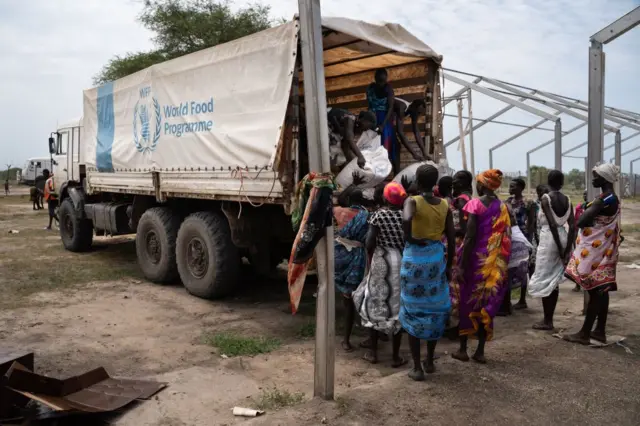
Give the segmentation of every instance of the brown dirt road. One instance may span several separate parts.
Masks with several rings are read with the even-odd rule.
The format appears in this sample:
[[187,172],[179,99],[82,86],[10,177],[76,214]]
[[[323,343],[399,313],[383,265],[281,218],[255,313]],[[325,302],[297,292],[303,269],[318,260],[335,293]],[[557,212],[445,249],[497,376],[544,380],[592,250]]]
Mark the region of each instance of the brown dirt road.
[[[381,347],[381,364],[372,366],[360,359],[361,351],[346,355],[338,346],[336,360],[336,403],[310,400],[313,387],[313,340],[300,337],[313,319],[313,289],[304,297],[301,312],[294,317],[289,314],[285,281],[281,279],[261,283],[246,276],[235,298],[214,302],[201,300],[187,294],[181,286],[157,286],[142,280],[136,267],[134,245],[130,238],[97,239],[95,251],[83,255],[64,252],[56,234],[42,230],[47,215],[32,212],[25,198],[0,199],[0,333],[0,346],[35,350],[37,371],[62,377],[102,365],[115,376],[156,377],[170,385],[155,398],[107,421],[120,425],[214,425],[242,423],[272,425],[339,425],[474,424],[523,424],[640,425],[640,287],[638,270],[620,265],[620,290],[611,297],[610,333],[627,336],[626,347],[596,349],[572,345],[530,328],[541,316],[540,302],[530,299],[530,310],[497,320],[496,340],[488,344],[489,365],[463,364],[448,357],[456,343],[443,340],[439,345],[438,371],[422,384],[409,381],[405,371],[388,368],[390,348]],[[249,357],[224,358],[218,350],[204,343],[203,335],[218,332],[278,338],[283,345],[271,353]],[[308,401],[252,420],[232,417],[232,406],[251,406],[266,388],[306,393]],[[582,295],[571,292],[568,282],[562,286],[556,321],[557,328],[577,328],[581,323]],[[640,247],[640,204],[625,210],[628,229],[623,255],[633,262]],[[406,340],[402,349],[407,357]]]

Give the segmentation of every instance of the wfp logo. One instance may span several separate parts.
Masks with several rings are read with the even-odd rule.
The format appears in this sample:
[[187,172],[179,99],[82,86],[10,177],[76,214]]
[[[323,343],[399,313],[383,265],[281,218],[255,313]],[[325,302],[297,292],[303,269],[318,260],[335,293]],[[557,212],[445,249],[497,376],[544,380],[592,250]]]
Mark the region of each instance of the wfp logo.
[[[160,105],[155,97],[150,97],[151,87],[140,88],[140,98],[134,107],[133,124],[133,133],[134,143],[137,150],[142,153],[151,152],[155,151],[159,139],[161,134],[161,127],[162,121]],[[153,136],[152,133],[152,121],[153,121]],[[151,120],[152,116],[155,120]],[[151,103],[148,102],[151,98]]]

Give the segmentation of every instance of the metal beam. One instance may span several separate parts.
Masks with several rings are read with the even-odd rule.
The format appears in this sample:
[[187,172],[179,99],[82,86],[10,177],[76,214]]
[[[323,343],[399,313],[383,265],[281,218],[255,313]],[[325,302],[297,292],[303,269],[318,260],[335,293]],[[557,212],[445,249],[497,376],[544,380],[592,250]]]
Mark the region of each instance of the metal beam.
[[490,97],[512,105],[530,113],[554,122],[560,119],[559,118],[539,109],[501,94],[495,92],[490,89],[486,88],[470,82],[465,81],[465,80],[451,75],[447,73],[443,73],[445,79],[474,90]]
[[[532,95],[528,98],[539,103],[575,118],[584,121],[588,121],[588,117],[582,114],[580,114],[562,105],[548,101],[535,95]],[[490,78],[483,78],[486,82],[495,86],[511,92],[515,95],[520,96],[526,95],[526,92],[512,86]],[[615,127],[605,124],[605,128],[608,130],[615,131]]]
[[635,151],[639,149],[640,149],[640,146],[636,146],[638,147],[633,148],[621,153],[621,156],[623,156]]
[[[640,131],[640,123],[638,123],[638,120],[618,117],[610,114],[605,111],[603,114],[605,119],[618,124]],[[549,93],[543,91],[539,91],[540,95],[556,101],[560,103],[564,103],[565,106],[569,106],[585,111],[589,111],[588,105],[582,101],[578,102],[581,104],[586,104],[587,106],[573,104],[569,103],[561,97],[560,96]],[[612,126],[605,124],[604,123],[605,129],[612,131]]]
[[[636,132],[626,137],[621,139],[621,143],[640,135],[640,131],[638,132]],[[610,148],[615,146],[615,144],[616,143],[605,146],[604,146],[603,150],[606,150]]]
[[[520,124],[511,122],[494,120],[490,120],[491,123],[515,127],[524,128],[530,128],[531,125]],[[543,127],[545,128],[537,128],[537,130],[540,130],[552,132],[555,131],[554,128],[549,128]],[[472,121],[481,122],[487,121],[487,119],[481,118],[475,118],[471,117]],[[446,117],[456,118],[459,116],[456,114],[442,114]],[[468,120],[470,119],[469,115],[465,116],[463,114],[462,118]],[[547,121],[546,119],[542,122]]]
[[[530,154],[537,151],[542,148],[547,146],[555,142],[556,138],[555,137],[535,147],[526,153]],[[564,135],[567,135],[586,126],[588,124],[586,123],[580,123],[580,124],[572,128],[565,132],[564,131]]]
[[[543,124],[549,120],[543,119],[525,129],[513,135],[499,143],[493,146],[489,150],[489,156],[490,168],[493,168],[493,151],[509,143],[523,135],[535,129],[539,126]],[[556,115],[561,115],[560,111],[553,114]],[[555,127],[554,130],[555,133]]]
[[[563,151],[563,156],[565,156],[570,153],[588,144],[588,140],[584,142],[579,144],[571,148],[564,152]],[[607,135],[614,132],[607,131],[603,133],[605,134],[603,135]],[[616,129],[619,129],[624,126],[620,126]],[[609,147],[613,146],[614,145],[609,145]],[[624,138],[623,141],[625,140]]]
[[[327,130],[326,98],[323,59],[323,38],[322,34],[320,0],[299,0],[299,16],[304,78],[306,120],[307,128],[310,171],[330,172],[329,144]],[[323,232],[324,236],[317,244],[315,250],[318,280],[318,290],[316,308],[316,324],[314,374],[314,396],[329,400],[333,399],[334,394],[335,360],[335,311],[333,227],[329,226]]]
[[[601,43],[596,42],[592,42],[589,51],[589,77],[588,92],[589,96],[588,127],[588,155],[589,171],[602,161],[603,151],[604,129],[604,108],[605,80],[604,76],[605,72],[605,57]],[[588,200],[596,198],[596,189],[591,185],[588,186]]]
[[640,6],[639,6],[601,30],[595,34],[591,36],[590,41],[606,44],[614,40],[640,24]]
[[[445,106],[449,103],[461,96],[463,93],[467,92],[468,88],[464,87],[463,88],[459,90],[452,95],[450,96],[444,101],[443,106]],[[476,84],[482,81],[482,77],[476,77],[478,78],[474,79],[473,83]]]
[[[482,119],[481,122],[472,127],[470,131],[474,131],[487,124],[491,122],[496,118],[502,115],[515,107],[514,105],[509,105],[490,116],[485,119]],[[460,139],[458,135],[445,144],[445,148],[451,145]],[[523,102],[526,98],[520,98],[519,101]]]

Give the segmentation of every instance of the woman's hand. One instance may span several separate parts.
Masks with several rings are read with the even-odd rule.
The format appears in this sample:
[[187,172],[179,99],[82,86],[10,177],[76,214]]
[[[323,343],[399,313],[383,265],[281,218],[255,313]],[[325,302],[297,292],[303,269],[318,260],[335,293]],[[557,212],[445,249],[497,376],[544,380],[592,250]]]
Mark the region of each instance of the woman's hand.
[[353,181],[352,180],[352,185],[356,186],[361,185],[364,181],[364,177],[357,172],[359,171],[355,171],[352,173],[352,177]]
[[362,155],[358,157],[357,162],[358,166],[363,170],[366,163],[366,161],[365,159]]

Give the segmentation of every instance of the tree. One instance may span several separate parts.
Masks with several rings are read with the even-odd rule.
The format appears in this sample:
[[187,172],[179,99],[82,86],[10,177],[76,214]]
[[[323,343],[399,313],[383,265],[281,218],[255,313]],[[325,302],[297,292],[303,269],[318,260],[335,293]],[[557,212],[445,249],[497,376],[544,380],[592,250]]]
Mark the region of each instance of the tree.
[[156,34],[153,39],[157,49],[147,52],[136,52],[112,58],[94,78],[94,84],[99,85],[121,78],[155,64],[203,49],[234,40],[266,29],[276,22],[270,16],[270,7],[257,4],[251,5],[234,12],[231,8],[229,1],[200,0],[146,0],[141,14],[138,19],[145,27]]
[[573,185],[574,189],[577,190],[584,189],[585,185],[585,176],[584,172],[574,168],[569,172],[566,176],[567,183]]
[[534,188],[541,184],[547,184],[548,172],[550,171],[546,167],[533,165],[530,168],[529,172],[531,176],[531,182],[532,188]]

